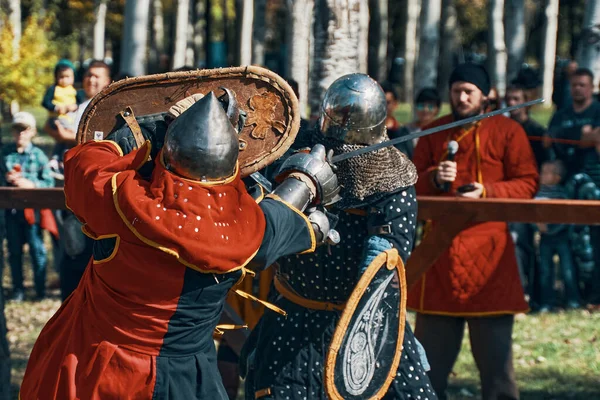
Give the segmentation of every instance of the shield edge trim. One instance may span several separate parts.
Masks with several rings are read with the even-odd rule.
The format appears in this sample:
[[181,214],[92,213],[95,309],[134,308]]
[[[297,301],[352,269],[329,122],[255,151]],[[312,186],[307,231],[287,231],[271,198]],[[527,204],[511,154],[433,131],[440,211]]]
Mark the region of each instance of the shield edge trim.
[[241,176],[245,177],[271,164],[284,155],[294,142],[300,127],[300,118],[299,103],[290,85],[279,75],[265,68],[250,65],[246,66],[197,70],[191,71],[171,72],[128,78],[112,83],[92,98],[85,110],[81,122],[77,128],[76,137],[77,144],[85,143],[85,132],[92,117],[92,112],[99,102],[105,100],[117,91],[125,88],[130,85],[141,84],[146,86],[178,78],[202,78],[207,77],[212,79],[222,77],[245,77],[268,82],[280,92],[285,100],[284,106],[290,115],[290,121],[285,132],[280,135],[285,137],[272,150],[268,155],[247,165],[239,167]]
[[405,266],[396,249],[391,249],[380,253],[371,263],[357,284],[346,304],[345,308],[336,327],[332,340],[329,347],[325,365],[325,392],[332,400],[344,400],[336,388],[334,381],[334,373],[337,356],[343,340],[348,328],[349,323],[363,294],[377,272],[384,266],[389,269],[396,269],[400,282],[400,290],[401,294],[399,324],[399,332],[395,355],[387,378],[382,386],[375,395],[369,398],[369,400],[377,400],[382,398],[386,393],[396,375],[401,358],[401,352],[403,343],[406,320],[407,282],[406,284]]

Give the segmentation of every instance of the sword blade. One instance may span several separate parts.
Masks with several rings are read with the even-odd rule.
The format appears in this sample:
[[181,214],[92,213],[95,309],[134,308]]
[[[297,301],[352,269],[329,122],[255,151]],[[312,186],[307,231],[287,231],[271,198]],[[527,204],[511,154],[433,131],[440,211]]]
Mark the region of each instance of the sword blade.
[[268,193],[272,192],[272,184],[268,179],[258,172],[253,172],[250,176],[253,180],[263,187]]
[[442,131],[482,120],[491,117],[522,108],[542,103],[545,101],[542,97],[525,103],[500,109],[492,112],[479,115],[429,129],[379,143],[346,153],[345,153],[332,157],[332,163],[336,163],[362,154],[374,151],[401,143]]

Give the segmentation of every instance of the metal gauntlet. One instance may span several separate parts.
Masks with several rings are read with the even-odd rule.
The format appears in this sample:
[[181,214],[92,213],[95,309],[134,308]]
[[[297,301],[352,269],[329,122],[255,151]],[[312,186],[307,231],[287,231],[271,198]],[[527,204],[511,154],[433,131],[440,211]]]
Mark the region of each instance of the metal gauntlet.
[[298,209],[304,211],[308,206],[333,204],[340,199],[339,193],[340,189],[337,178],[329,161],[323,145],[316,144],[310,152],[297,152],[284,161],[280,167],[276,181],[282,183],[272,192]]

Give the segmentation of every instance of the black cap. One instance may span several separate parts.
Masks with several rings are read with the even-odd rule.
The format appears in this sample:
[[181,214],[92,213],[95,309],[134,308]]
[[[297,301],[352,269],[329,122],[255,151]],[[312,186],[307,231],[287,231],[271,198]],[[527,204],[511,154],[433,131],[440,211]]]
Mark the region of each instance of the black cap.
[[464,63],[458,65],[451,74],[449,82],[450,88],[454,82],[468,82],[478,87],[486,97],[489,93],[491,88],[490,78],[485,68],[480,65],[472,63]]
[[423,88],[417,95],[415,100],[415,104],[430,103],[436,104],[437,107],[440,107],[441,103],[441,98],[436,88]]

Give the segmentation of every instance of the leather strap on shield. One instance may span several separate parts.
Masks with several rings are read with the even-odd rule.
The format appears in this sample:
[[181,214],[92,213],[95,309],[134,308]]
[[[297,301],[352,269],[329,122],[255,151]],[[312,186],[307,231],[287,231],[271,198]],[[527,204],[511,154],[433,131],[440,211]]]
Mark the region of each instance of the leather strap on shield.
[[[328,398],[336,400],[361,399],[381,399],[387,392],[396,374],[400,363],[406,317],[406,302],[407,290],[404,265],[395,248],[381,253],[370,264],[353,291],[340,318],[332,339],[325,364],[325,388]],[[391,310],[388,315],[384,315],[384,310]],[[395,341],[389,339],[396,337]]]
[[132,107],[127,107],[126,109],[120,112],[120,114],[125,121],[132,132],[136,142],[136,148],[140,148],[144,144],[145,140],[142,133],[139,125],[131,108]]

